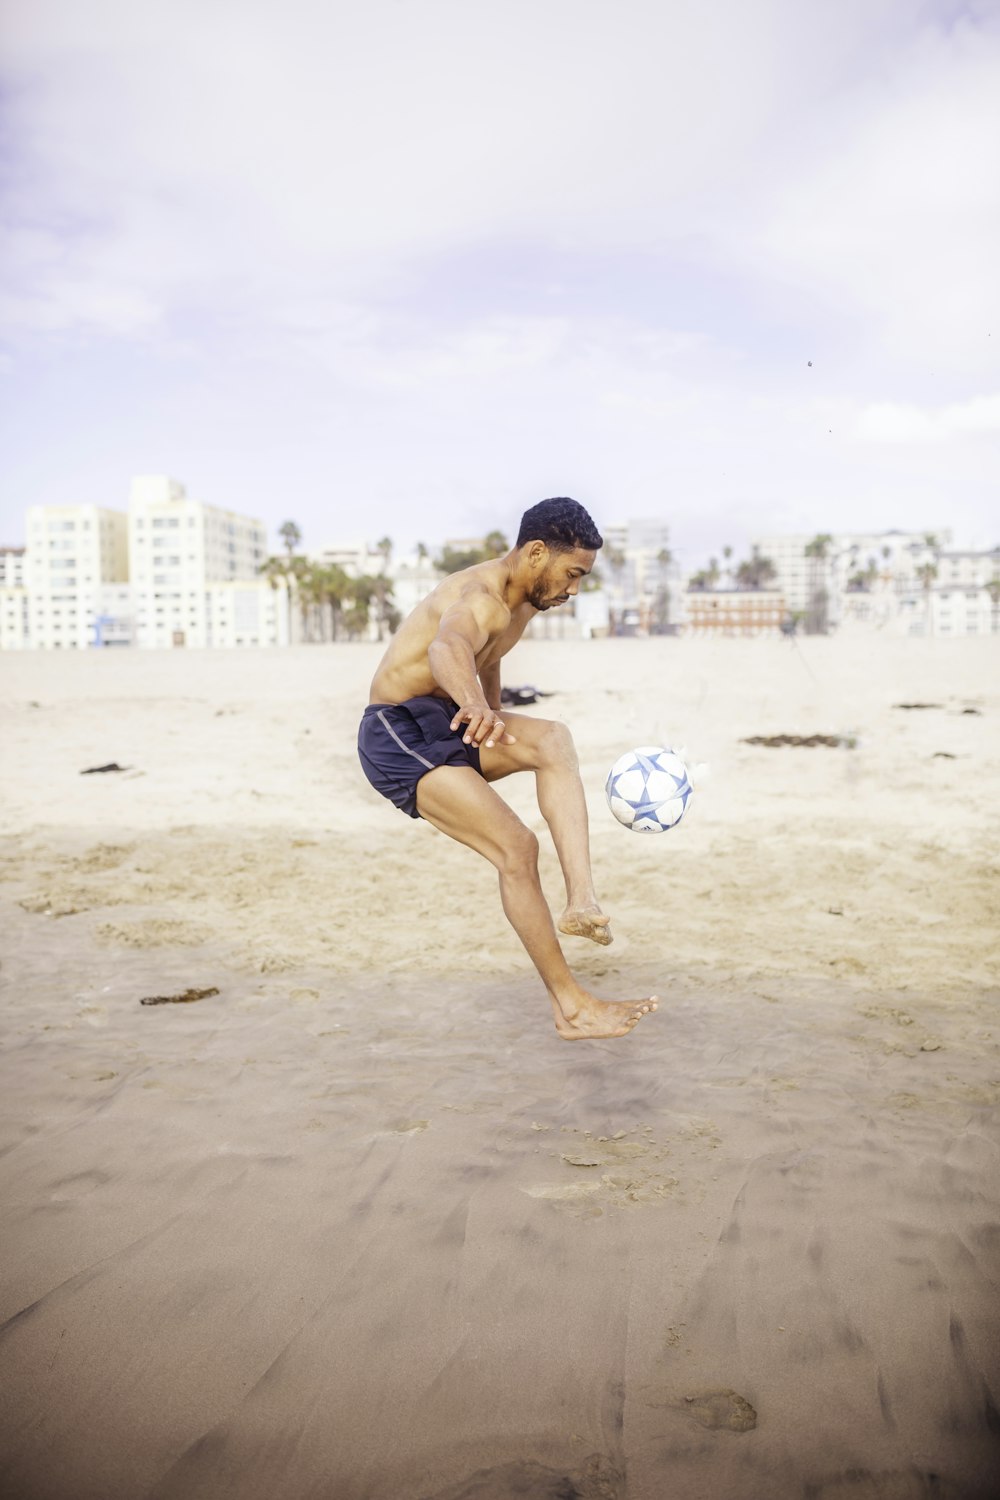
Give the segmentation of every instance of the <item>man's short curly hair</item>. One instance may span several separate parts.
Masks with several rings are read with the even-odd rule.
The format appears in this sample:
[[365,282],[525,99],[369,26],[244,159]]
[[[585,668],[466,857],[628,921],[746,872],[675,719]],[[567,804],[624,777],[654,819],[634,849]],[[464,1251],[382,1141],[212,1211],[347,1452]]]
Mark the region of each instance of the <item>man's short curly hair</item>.
[[522,517],[516,545],[520,547],[533,540],[541,540],[552,551],[568,551],[578,548],[597,551],[603,544],[603,539],[589,514],[583,506],[569,497],[554,497],[542,501],[528,509]]

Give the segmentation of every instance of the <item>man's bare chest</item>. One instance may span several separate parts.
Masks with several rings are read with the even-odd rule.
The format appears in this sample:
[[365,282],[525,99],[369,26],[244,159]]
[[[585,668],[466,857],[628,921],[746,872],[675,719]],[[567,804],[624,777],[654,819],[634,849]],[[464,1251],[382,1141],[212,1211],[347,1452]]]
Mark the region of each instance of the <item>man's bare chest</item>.
[[522,635],[530,616],[528,611],[519,609],[514,612],[508,625],[495,636],[491,638],[476,656],[477,671],[494,665],[515,645]]

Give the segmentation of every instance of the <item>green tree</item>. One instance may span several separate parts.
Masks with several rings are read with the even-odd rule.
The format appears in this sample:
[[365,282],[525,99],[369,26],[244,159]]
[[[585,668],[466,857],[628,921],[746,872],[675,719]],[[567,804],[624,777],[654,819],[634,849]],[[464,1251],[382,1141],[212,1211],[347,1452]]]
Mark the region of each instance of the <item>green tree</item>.
[[669,548],[664,547],[657,553],[658,575],[653,610],[653,621],[660,630],[665,630],[670,621],[671,597],[669,582],[669,568],[673,561],[673,555]]
[[380,643],[383,639],[383,632],[388,622],[388,610],[387,599],[392,590],[392,584],[387,575],[393,547],[391,537],[383,536],[376,545],[381,557],[380,573],[376,576],[376,615],[377,637]]
[[302,532],[294,521],[286,520],[279,529],[279,534],[282,539],[290,559],[302,540]]
[[849,576],[846,587],[850,592],[871,592],[878,577],[878,566],[877,561],[874,557],[870,557],[864,570],[858,569]]
[[991,630],[996,631],[1000,622],[1000,575],[994,575],[985,586],[991,602]]
[[301,641],[307,644],[312,638],[312,608],[314,600],[314,568],[306,558],[299,556],[289,556],[288,575],[299,607]]
[[809,606],[806,617],[806,631],[810,634],[826,634],[828,630],[828,614],[829,594],[826,585],[826,565],[833,542],[832,535],[824,533],[815,535],[803,550],[809,562],[809,587],[810,593]]
[[325,568],[316,570],[313,580],[313,584],[321,604],[329,611],[331,624],[331,634],[333,642],[339,640],[343,623],[344,611],[353,594],[353,581],[340,565],[333,564]]
[[627,559],[624,550],[608,544],[602,555],[605,562],[610,571],[612,580],[612,601],[609,611],[609,629],[612,636],[619,633],[623,622],[624,609],[623,578]]
[[917,574],[924,592],[924,609],[926,633],[931,636],[934,632],[932,597],[933,584],[938,575],[938,568],[935,562],[927,561],[917,569]]
[[510,549],[505,535],[500,530],[493,530],[485,536],[483,544],[484,560],[492,559],[504,556]]
[[356,640],[362,637],[367,631],[371,618],[371,609],[378,592],[378,580],[370,575],[364,575],[351,581],[351,603],[344,616],[344,623],[349,639]]
[[435,561],[435,566],[444,573],[450,574],[489,560],[504,556],[510,549],[506,538],[502,532],[495,530],[489,533],[478,546],[456,549],[446,545]]
[[777,575],[772,560],[761,555],[758,547],[754,545],[751,558],[739,564],[736,571],[735,580],[737,589],[759,591],[773,581]]
[[292,638],[292,585],[293,581],[290,566],[290,558],[271,556],[258,566],[257,573],[266,577],[272,591],[276,591],[280,582],[286,586],[286,605],[288,613],[288,638],[290,643]]

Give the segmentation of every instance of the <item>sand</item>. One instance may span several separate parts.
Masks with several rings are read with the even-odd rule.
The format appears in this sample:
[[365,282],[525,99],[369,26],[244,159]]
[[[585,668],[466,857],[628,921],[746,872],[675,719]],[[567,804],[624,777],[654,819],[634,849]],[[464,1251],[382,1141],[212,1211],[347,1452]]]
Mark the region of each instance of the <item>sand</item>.
[[[572,725],[590,800],[595,874],[616,931],[611,949],[567,938],[567,953],[586,983],[610,999],[658,991],[662,1007],[625,1040],[569,1045],[557,1039],[534,972],[503,920],[490,867],[376,797],[358,771],[353,738],[378,649],[359,645],[270,652],[0,656],[3,825],[0,1104],[0,1489],[18,1500],[492,1500],[741,1500],[987,1497],[1000,1484],[1000,1055],[1000,733],[1000,639],[908,641],[848,635],[829,640],[522,642],[505,676],[554,693],[532,710]],[[602,802],[605,770],[625,747],[670,742],[711,767],[682,825],[665,836],[637,837],[616,825]],[[781,734],[839,736],[842,746],[766,748],[742,741]],[[528,778],[504,793],[544,837]],[[561,898],[558,867],[543,843],[543,878],[554,908]],[[192,988],[218,991],[186,1004],[139,1004]],[[125,772],[79,775],[111,761]]]

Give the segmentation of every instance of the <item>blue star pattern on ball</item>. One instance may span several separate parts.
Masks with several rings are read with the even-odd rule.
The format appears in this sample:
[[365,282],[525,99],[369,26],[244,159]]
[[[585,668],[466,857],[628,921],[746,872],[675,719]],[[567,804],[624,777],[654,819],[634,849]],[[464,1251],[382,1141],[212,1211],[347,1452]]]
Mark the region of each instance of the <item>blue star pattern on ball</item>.
[[677,825],[685,813],[693,790],[686,765],[676,752],[666,747],[640,747],[626,752],[616,760],[607,777],[606,792],[609,807],[620,823],[636,832],[662,832]]

